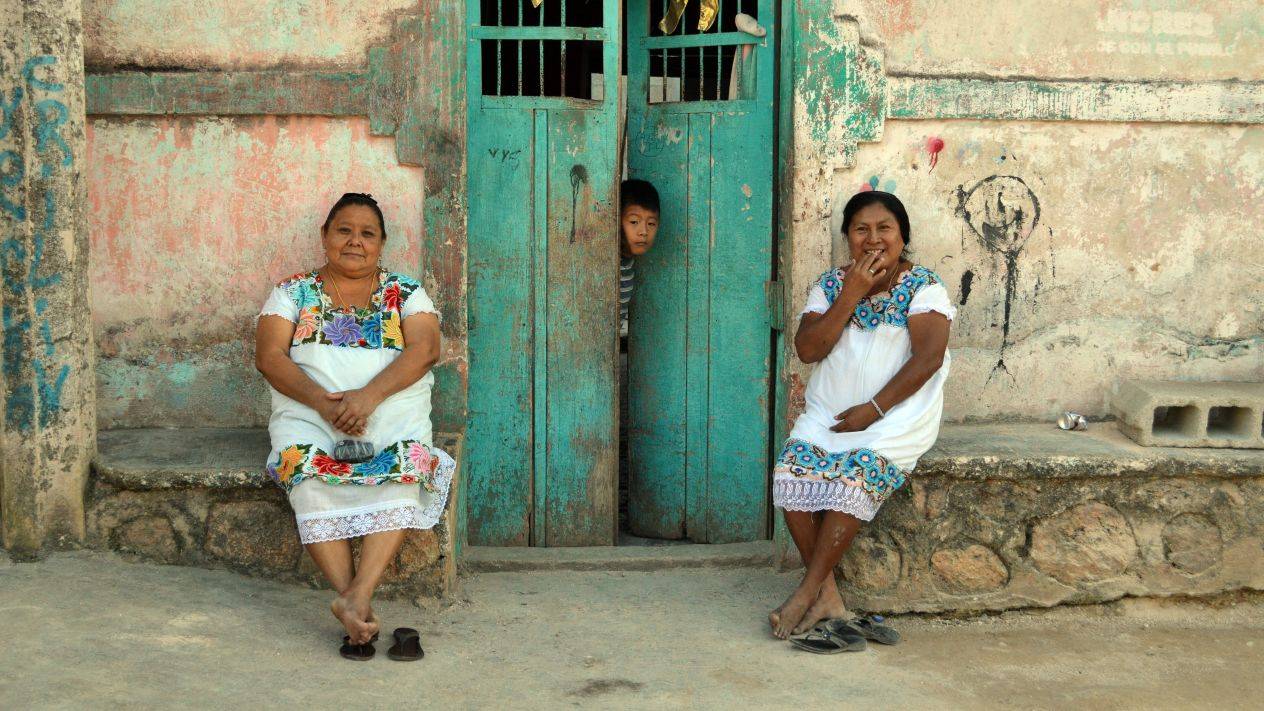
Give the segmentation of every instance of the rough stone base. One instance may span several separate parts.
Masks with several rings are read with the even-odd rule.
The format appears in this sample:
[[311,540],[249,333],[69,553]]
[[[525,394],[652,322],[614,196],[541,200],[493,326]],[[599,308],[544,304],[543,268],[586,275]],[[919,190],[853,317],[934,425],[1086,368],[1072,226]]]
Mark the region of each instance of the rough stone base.
[[1062,432],[1048,425],[946,427],[936,448],[923,459],[907,485],[886,503],[872,524],[865,527],[842,563],[842,587],[847,604],[870,611],[974,611],[1108,601],[1127,596],[1201,596],[1242,589],[1264,590],[1264,452],[1143,448],[1131,443],[1109,423],[1091,425],[1090,433]]
[[[162,563],[231,569],[242,573],[319,586],[326,583],[299,543],[294,517],[284,493],[261,472],[269,448],[265,432],[258,430],[207,430],[123,430],[103,432],[99,438],[99,455],[88,497],[88,544]],[[433,530],[410,530],[398,556],[387,573],[379,594],[390,597],[418,597],[440,602],[450,596],[456,584],[454,516],[459,484],[454,480],[444,519]],[[456,436],[438,435],[435,444],[460,461],[460,440]]]

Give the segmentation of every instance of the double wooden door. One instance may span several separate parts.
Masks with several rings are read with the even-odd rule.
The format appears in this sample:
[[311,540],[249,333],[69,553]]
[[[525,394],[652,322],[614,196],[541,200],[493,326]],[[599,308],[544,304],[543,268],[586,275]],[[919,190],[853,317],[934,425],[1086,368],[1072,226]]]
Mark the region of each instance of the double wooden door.
[[[767,290],[772,261],[773,32],[771,0],[720,1],[718,21],[705,31],[698,31],[698,2],[669,33],[658,28],[668,4],[661,0],[627,1],[627,40],[616,0],[517,2],[487,0],[468,3],[469,183],[469,418],[466,451],[467,535],[473,545],[611,545],[618,528],[618,186],[623,94],[621,56],[626,40],[626,157],[629,175],[653,181],[662,197],[661,227],[656,248],[638,262],[628,349],[630,482],[629,527],[635,535],[720,542],[766,538],[771,334]],[[756,17],[769,34],[761,39],[734,29],[739,9]]]

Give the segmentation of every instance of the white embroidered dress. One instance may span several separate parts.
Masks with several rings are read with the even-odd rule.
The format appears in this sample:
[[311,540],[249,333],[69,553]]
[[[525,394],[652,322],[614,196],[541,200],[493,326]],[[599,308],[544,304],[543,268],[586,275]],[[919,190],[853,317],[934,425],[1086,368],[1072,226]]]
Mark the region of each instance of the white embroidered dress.
[[[272,447],[266,470],[287,491],[303,544],[361,536],[376,532],[409,528],[430,529],[440,520],[456,464],[446,453],[432,447],[431,406],[432,372],[417,382],[386,399],[369,418],[364,436],[353,438],[370,441],[375,455],[368,461],[355,464],[337,461],[331,456],[338,441],[351,438],[337,431],[313,409],[272,389],[272,411],[268,426]],[[308,376],[330,393],[363,388],[403,351],[402,320],[417,313],[436,313],[435,306],[418,282],[402,275],[382,271],[369,307],[354,311],[335,309],[317,272],[295,275],[274,288],[259,315],[279,315],[297,325],[288,355]]]
[[[912,396],[888,409],[886,415],[862,431],[837,433],[830,430],[838,413],[873,398],[913,355],[907,327],[907,316],[935,311],[953,320],[956,311],[938,275],[918,265],[902,273],[891,290],[861,300],[830,355],[816,364],[806,389],[806,405],[774,466],[773,504],[785,510],[804,511],[836,510],[870,522],[886,498],[902,485],[920,458],[936,441],[942,413],[943,391],[951,360],[946,352],[942,367]],[[840,293],[844,276],[840,267],[824,273],[810,289],[803,313],[825,313]]]

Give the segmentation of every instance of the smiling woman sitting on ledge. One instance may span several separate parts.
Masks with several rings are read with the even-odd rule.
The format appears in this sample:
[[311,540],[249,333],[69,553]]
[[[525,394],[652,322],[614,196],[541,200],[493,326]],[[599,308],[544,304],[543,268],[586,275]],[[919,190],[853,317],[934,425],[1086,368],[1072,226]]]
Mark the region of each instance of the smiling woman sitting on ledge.
[[[387,234],[378,203],[367,194],[347,193],[336,202],[320,230],[327,263],[317,270],[292,276],[274,288],[261,311],[256,336],[256,365],[272,388],[268,473],[287,493],[296,516],[300,540],[337,593],[331,609],[348,632],[341,652],[350,659],[370,658],[379,625],[370,604],[375,588],[403,542],[406,528],[433,528],[443,511],[455,465],[449,455],[432,447],[431,408],[432,369],[439,355],[439,322],[434,305],[417,280],[383,269],[378,262]],[[349,538],[364,537],[358,566],[354,563]]]
[[911,230],[908,214],[898,197],[881,191],[856,193],[845,206],[841,228],[852,262],[826,272],[811,286],[793,343],[801,361],[815,364],[805,392],[806,405],[775,463],[772,490],[773,504],[783,510],[786,524],[807,569],[799,587],[769,618],[775,636],[783,639],[812,630],[817,623],[848,616],[832,572],[863,523],[871,521],[887,498],[900,487],[938,436],[950,359],[946,346],[955,309],[937,274],[906,259]]

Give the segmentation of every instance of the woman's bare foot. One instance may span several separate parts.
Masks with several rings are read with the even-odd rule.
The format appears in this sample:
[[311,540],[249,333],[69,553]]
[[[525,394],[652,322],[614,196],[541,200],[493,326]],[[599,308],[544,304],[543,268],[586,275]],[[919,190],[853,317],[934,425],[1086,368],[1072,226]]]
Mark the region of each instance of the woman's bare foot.
[[352,611],[358,619],[363,620],[367,634],[364,642],[371,641],[372,636],[378,633],[380,626],[371,607],[371,597],[367,594],[361,593],[351,587],[344,595]]
[[775,632],[780,623],[780,616],[784,603],[783,605],[776,608],[771,612],[769,614],[769,621],[771,629]]
[[801,586],[782,604],[773,632],[774,636],[780,639],[787,639],[802,620],[816,595]]
[[334,615],[343,625],[352,644],[363,644],[368,643],[373,634],[371,626],[366,620],[362,611],[358,610],[353,600],[344,595],[335,598],[331,605],[331,611]]
[[823,583],[816,599],[803,617],[801,622],[794,628],[793,634],[802,634],[808,632],[820,622],[824,620],[848,617],[847,610],[832,576]]

